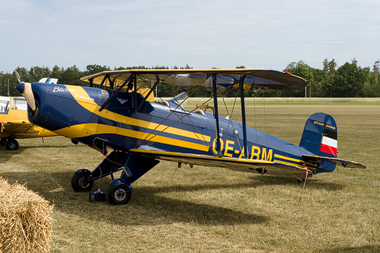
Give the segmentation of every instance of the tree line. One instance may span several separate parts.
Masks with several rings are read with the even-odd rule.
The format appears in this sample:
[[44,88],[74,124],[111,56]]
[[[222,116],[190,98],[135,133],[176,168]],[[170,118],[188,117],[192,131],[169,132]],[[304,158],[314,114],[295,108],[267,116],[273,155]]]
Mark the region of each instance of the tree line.
[[[319,69],[311,67],[302,61],[290,63],[283,71],[288,72],[301,77],[307,80],[308,84],[305,90],[290,91],[274,90],[249,90],[245,91],[245,96],[290,97],[303,97],[307,96],[316,97],[380,97],[380,89],[379,74],[380,60],[376,61],[371,69],[370,67],[360,67],[355,59],[338,67],[337,63],[334,59],[330,60],[326,59],[323,62],[323,69]],[[51,69],[48,67],[32,67],[28,69],[21,67],[16,68],[24,81],[32,82],[36,82],[45,77],[57,78],[61,84],[65,84],[86,86],[88,84],[80,80],[81,77],[105,71],[116,70],[139,69],[170,69],[166,66],[157,66],[149,68],[144,66],[120,67],[112,69],[108,66],[95,65],[87,65],[85,70],[80,70],[76,65],[66,68],[55,66]],[[156,95],[160,97],[172,97],[184,91],[193,96],[202,97],[210,97],[212,92],[209,87],[183,87],[167,84],[165,85],[158,85]],[[18,83],[16,76],[12,73],[5,73],[0,70],[0,95],[19,96],[15,88]],[[224,95],[228,97],[232,97],[236,96],[236,90],[231,89],[225,91]],[[192,69],[187,65],[183,67],[170,67],[173,69]],[[239,66],[236,68],[244,68],[244,66]]]

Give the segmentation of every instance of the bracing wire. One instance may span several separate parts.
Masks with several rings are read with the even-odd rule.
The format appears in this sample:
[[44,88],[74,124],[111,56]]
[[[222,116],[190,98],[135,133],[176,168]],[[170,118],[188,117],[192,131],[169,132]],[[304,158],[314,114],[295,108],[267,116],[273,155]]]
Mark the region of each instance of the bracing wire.
[[[266,109],[265,105],[266,107],[265,100],[265,90],[263,90],[263,100],[264,108],[263,106],[264,110],[264,126],[265,132],[267,132],[266,117],[266,110],[264,109]],[[268,146],[267,140],[267,136],[269,135],[265,134],[266,146]]]
[[[154,138],[156,136],[163,132],[167,129],[187,116],[187,115],[184,116],[180,118],[176,121],[172,123],[173,124],[167,126],[162,130],[156,134],[155,135],[151,134],[158,129],[157,128],[163,124],[175,111],[176,110],[195,92],[207,79],[206,78],[203,82],[198,85],[186,99],[179,104],[178,105],[175,109],[170,112],[168,116],[164,119],[149,133],[141,144],[137,145],[138,148]],[[193,109],[190,113],[194,112],[197,109]],[[197,138],[199,138],[198,135],[194,133]],[[205,139],[203,140],[206,142],[207,142]],[[150,139],[149,136],[152,136]],[[197,129],[199,133],[199,129]],[[203,136],[202,134],[201,136]]]
[[[236,103],[238,94],[239,94],[239,89],[238,91],[237,89],[236,94],[232,110],[231,109],[231,114],[229,118],[229,122],[228,126],[229,128],[230,123],[233,129],[233,132],[237,141],[240,151],[242,151],[242,148],[240,144],[239,138],[237,134],[234,126],[232,122],[232,118]],[[228,109],[226,106],[226,110],[228,111]],[[227,127],[227,131],[228,133],[228,129]],[[226,140],[227,139],[223,140],[226,141]]]
[[[179,107],[203,84],[208,78],[206,78],[203,82],[198,85],[196,89],[194,89],[190,95],[180,104],[163,120],[161,122],[156,128],[151,131],[141,144],[137,145],[136,148],[137,148],[143,145],[154,138],[156,136],[160,134],[165,131],[165,130],[178,122],[189,115],[186,115],[186,114],[178,119],[178,120],[167,126],[162,130],[156,134],[155,135],[151,134],[170,117],[175,111],[178,107]],[[223,89],[219,91],[217,95],[219,95],[232,86],[231,84],[230,86]],[[209,99],[202,103],[202,105],[206,104],[214,97],[209,98]],[[195,108],[188,113],[190,114],[196,110],[198,108]],[[149,139],[147,138],[151,135],[152,135]],[[200,130],[196,127],[197,130],[199,131]],[[205,142],[207,143],[208,142],[204,139]],[[197,136],[196,134],[197,138],[200,138]],[[202,134],[201,136],[204,138]]]

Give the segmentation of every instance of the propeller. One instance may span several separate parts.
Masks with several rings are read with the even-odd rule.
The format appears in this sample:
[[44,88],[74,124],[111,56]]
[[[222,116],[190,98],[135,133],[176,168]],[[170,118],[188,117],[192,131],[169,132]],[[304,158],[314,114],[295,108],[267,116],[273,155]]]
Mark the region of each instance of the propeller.
[[16,87],[16,90],[23,96],[24,96],[30,108],[34,111],[36,110],[36,105],[34,96],[32,91],[32,87],[31,83],[23,82],[23,81],[20,75],[16,70],[15,73],[19,83]]
[[15,70],[15,73],[19,83],[23,83],[23,81],[19,73]]

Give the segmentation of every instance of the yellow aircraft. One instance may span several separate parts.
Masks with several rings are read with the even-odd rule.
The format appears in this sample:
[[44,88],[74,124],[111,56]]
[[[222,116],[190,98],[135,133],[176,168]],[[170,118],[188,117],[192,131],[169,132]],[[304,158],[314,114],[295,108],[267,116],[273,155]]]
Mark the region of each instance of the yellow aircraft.
[[[28,121],[27,110],[28,107],[25,98],[21,97],[8,97],[0,96],[0,131],[1,145],[4,146],[8,150],[17,150],[19,147],[19,142],[15,139],[30,138],[46,137],[53,136],[57,136],[57,134],[55,133],[33,124]],[[56,79],[45,78],[40,80],[40,82],[51,83],[56,83]]]

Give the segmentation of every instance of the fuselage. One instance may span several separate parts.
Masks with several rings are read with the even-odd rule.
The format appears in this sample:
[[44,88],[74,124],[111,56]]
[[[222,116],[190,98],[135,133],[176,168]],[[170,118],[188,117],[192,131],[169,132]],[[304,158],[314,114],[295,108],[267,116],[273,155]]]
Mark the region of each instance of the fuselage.
[[255,159],[273,161],[279,161],[297,166],[303,166],[301,160],[302,154],[311,154],[310,152],[300,147],[252,128],[247,127],[247,155],[244,150],[242,125],[238,123],[225,118],[219,117],[219,134],[220,146],[218,151],[215,127],[215,116],[211,113],[200,111],[189,112],[183,109],[177,104],[170,101],[162,103],[144,101],[142,96],[138,93],[119,92],[103,110],[99,110],[111,95],[111,91],[97,88],[76,86],[38,83],[33,83],[32,88],[38,109],[34,112],[29,110],[29,119],[32,123],[79,142],[90,144],[96,141],[100,141],[115,149],[126,150],[139,148],[205,155]]

